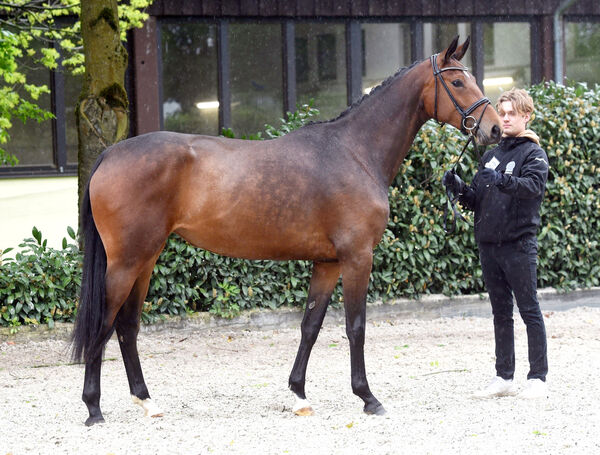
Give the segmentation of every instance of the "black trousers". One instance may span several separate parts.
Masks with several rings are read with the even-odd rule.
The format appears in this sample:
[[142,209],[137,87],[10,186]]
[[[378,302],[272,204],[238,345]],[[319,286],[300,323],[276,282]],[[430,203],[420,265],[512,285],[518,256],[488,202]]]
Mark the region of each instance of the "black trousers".
[[528,353],[530,368],[527,379],[537,378],[545,381],[548,369],[545,325],[537,297],[537,239],[532,236],[501,244],[479,244],[479,252],[484,280],[490,297],[494,321],[496,368],[497,375],[505,379],[513,379],[515,368],[513,302],[513,293],[521,316],[526,326],[528,341]]

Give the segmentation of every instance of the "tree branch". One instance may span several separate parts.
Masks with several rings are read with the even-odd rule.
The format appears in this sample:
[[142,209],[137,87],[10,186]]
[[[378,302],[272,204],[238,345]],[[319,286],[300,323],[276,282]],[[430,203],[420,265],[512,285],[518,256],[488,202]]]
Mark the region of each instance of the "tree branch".
[[51,5],[49,1],[46,5],[42,4],[45,2],[37,0],[39,1],[32,1],[22,4],[8,3],[4,2],[0,2],[0,8],[13,9],[22,11],[26,12],[31,11],[48,11],[65,10],[72,9],[79,6],[81,4],[77,3],[70,5]]

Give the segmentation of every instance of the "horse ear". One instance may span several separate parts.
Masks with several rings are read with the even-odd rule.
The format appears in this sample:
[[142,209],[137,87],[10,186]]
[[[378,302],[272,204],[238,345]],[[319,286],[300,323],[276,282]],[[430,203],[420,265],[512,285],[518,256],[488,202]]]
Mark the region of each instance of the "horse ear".
[[456,50],[457,49],[459,36],[457,35],[447,49],[445,53],[444,62],[445,63],[449,63],[453,56]]
[[457,48],[453,55],[454,58],[459,61],[462,59],[466,52],[469,46],[470,42],[470,36],[468,36],[466,40],[462,45]]

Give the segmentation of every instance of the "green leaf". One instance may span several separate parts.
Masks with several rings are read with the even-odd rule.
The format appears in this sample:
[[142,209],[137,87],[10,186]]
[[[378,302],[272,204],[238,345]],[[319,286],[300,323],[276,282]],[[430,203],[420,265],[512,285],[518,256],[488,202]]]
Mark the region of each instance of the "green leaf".
[[42,235],[40,231],[34,226],[32,230],[32,234],[35,239],[40,246],[42,242],[42,240],[41,242],[42,236]]

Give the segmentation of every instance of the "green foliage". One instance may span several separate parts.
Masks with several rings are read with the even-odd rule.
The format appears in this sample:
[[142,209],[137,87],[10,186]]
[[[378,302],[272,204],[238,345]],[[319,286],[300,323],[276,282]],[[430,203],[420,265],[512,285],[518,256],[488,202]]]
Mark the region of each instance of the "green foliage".
[[278,262],[274,261],[250,261],[222,256],[210,252],[197,249],[175,236],[171,236],[154,269],[147,298],[147,303],[143,317],[145,321],[151,321],[162,314],[181,315],[189,311],[208,311],[226,318],[236,316],[240,311],[256,307],[273,308],[298,304],[302,304],[307,296],[307,286],[312,267],[310,263],[303,261]]
[[[419,131],[410,152],[389,190],[390,219],[382,240],[375,250],[369,293],[369,300],[414,297],[429,293],[454,295],[485,292],[471,225],[459,220],[455,234],[447,237],[442,228],[443,207],[447,200],[440,182],[444,171],[455,162],[466,138],[450,126],[441,128],[431,121]],[[590,91],[583,84],[567,87],[551,83],[532,87],[530,91],[536,104],[535,117],[530,127],[538,133],[551,165],[540,229],[538,279],[540,287],[568,288],[600,286],[600,200],[597,174],[600,167],[600,154],[597,149],[600,138],[600,86]],[[304,261],[248,261],[221,256],[195,248],[175,236],[171,236],[155,267],[142,317],[147,323],[166,315],[183,315],[191,311],[207,311],[225,317],[232,317],[247,309],[305,305],[312,264]],[[33,238],[24,242],[27,250],[18,254],[16,260],[0,263],[0,324],[8,326],[35,321],[48,322],[49,314],[58,320],[71,318],[78,282],[80,257],[75,246],[66,244],[63,252],[48,249],[36,231]],[[475,173],[477,157],[467,154],[459,163],[458,172],[468,182]],[[300,125],[309,120],[308,116],[288,116],[288,122],[300,119]],[[338,285],[332,303],[337,306],[341,300],[341,289]]]
[[[451,236],[446,235],[442,226],[446,195],[440,182],[443,174],[458,157],[466,138],[452,127],[441,128],[432,121],[426,124],[418,133],[407,157],[388,192],[390,204],[390,218],[381,243],[376,247],[371,289],[372,296],[384,299],[399,296],[415,297],[423,293],[442,293],[448,295],[482,292],[482,283],[478,263],[477,252],[471,228],[468,224],[457,220],[457,232]],[[468,182],[476,167],[476,157],[464,155],[458,169]]]
[[542,207],[542,225],[539,237],[540,249],[540,285],[566,288],[598,286],[600,282],[600,202],[598,173],[600,169],[600,153],[598,147],[600,140],[600,85],[591,90],[583,83],[567,87],[553,83],[546,85],[532,87],[531,94],[537,104],[536,116],[531,127],[540,135],[543,148],[549,153],[550,169],[545,201]]
[[[19,246],[23,249],[16,254],[14,259],[3,259],[2,256],[12,250],[8,248],[0,253],[0,325],[11,326],[46,323],[52,327],[55,321],[72,321],[81,282],[81,256],[76,243],[70,243],[64,237],[61,251],[47,247],[47,240],[43,239],[41,232],[35,226],[32,231],[33,237],[26,239]],[[68,233],[71,240],[76,240],[75,232],[69,226]]]
[[316,118],[320,114],[319,110],[313,107],[314,103],[314,99],[310,99],[308,104],[298,105],[296,111],[292,113],[287,111],[287,119],[280,119],[281,124],[279,128],[269,125],[265,125],[265,131],[268,137],[272,139],[282,136],[290,132],[303,126]]
[[[1,148],[10,139],[9,131],[15,118],[24,122],[28,120],[43,121],[54,117],[51,113],[37,106],[36,102],[42,93],[49,93],[49,88],[45,85],[28,84],[28,71],[32,68],[46,68],[50,70],[67,70],[80,75],[84,70],[82,48],[81,29],[79,20],[80,4],[78,0],[56,0],[45,2],[34,0],[13,0],[0,5],[0,78],[1,83],[0,90],[0,165],[14,165],[18,163],[18,159]],[[148,16],[144,11],[151,4],[152,0],[118,1],[121,38],[125,42],[127,30],[136,27],[141,27]],[[61,54],[63,59],[59,68]],[[59,50],[54,47],[55,43]]]
[[[315,119],[319,115],[320,111],[313,107],[314,100],[310,99],[308,104],[296,105],[297,109],[294,113],[288,111],[286,115],[287,119],[281,118],[280,121],[281,125],[277,128],[268,124],[265,125],[265,132],[269,139],[273,139],[284,135],[309,123]],[[257,132],[259,133],[248,135],[242,135],[239,139],[258,140],[263,140],[262,132]],[[230,128],[223,128],[221,132],[222,136],[230,138],[236,138],[234,131]]]
[[[261,140],[265,139],[262,136],[262,132],[258,132],[254,134],[245,135],[247,134],[242,134],[239,138],[239,139],[250,140]],[[221,133],[221,135],[228,138],[234,139],[236,138],[236,134],[234,132],[232,128],[222,128]]]

